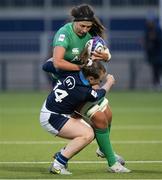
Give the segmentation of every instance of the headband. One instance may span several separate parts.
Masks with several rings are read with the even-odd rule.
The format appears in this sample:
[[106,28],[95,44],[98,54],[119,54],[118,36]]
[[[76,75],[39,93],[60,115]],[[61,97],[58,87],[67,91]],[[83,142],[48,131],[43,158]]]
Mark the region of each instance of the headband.
[[94,21],[94,17],[92,16],[90,17],[76,17],[75,16],[74,21]]

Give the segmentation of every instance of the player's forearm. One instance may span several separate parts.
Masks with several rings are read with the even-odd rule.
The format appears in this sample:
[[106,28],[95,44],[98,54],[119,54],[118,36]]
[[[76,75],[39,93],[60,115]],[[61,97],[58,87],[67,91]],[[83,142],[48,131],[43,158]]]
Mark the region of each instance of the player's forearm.
[[80,69],[79,65],[74,64],[67,61],[63,59],[61,59],[57,61],[56,59],[54,62],[53,61],[55,67],[59,69],[70,71],[79,71]]
[[106,82],[105,83],[101,88],[106,90],[107,93],[111,88],[114,83],[115,83],[115,80],[113,76],[114,75],[108,74],[106,78]]
[[110,90],[112,85],[108,84],[110,83],[105,83],[101,88],[105,90],[107,92]]
[[53,55],[53,63],[56,68],[67,71],[76,71],[80,70],[80,69],[79,65],[77,65],[68,61],[65,59],[64,59],[66,51],[66,49],[65,48],[60,46],[56,46],[55,48],[54,46]]

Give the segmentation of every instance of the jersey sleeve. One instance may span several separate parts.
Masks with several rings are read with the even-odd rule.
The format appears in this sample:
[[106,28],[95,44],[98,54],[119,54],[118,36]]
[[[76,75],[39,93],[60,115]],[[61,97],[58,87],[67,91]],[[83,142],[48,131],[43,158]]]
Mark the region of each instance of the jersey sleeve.
[[88,91],[90,92],[86,95],[88,95],[87,100],[93,102],[100,100],[101,98],[105,96],[106,92],[106,90],[104,89],[98,89],[96,90],[92,89]]
[[56,70],[54,66],[53,67],[53,62],[51,61],[47,61],[43,64],[42,68],[45,72],[54,73],[55,75],[56,71]]
[[68,47],[69,41],[68,32],[64,31],[66,30],[61,30],[61,28],[56,34],[53,40],[53,47],[57,46],[61,46],[65,48],[66,50]]

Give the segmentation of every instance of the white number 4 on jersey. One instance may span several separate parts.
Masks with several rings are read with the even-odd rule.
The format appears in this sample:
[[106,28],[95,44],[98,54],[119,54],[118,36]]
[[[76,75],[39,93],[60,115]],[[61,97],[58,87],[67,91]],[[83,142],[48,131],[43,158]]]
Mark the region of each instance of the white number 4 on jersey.
[[67,95],[68,97],[68,94],[65,90],[57,89],[55,91],[55,98],[56,96],[55,101],[58,102],[62,102],[62,99],[66,97]]

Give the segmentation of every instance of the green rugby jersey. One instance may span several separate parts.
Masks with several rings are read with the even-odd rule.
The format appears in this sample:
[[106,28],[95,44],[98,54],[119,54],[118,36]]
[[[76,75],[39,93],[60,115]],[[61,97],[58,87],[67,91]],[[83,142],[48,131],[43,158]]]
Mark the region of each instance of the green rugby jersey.
[[63,27],[59,29],[55,35],[53,42],[53,47],[57,46],[61,46],[65,48],[66,50],[64,57],[64,59],[75,64],[79,64],[79,62],[78,57],[81,52],[84,48],[86,43],[92,36],[88,33],[84,36],[83,37],[79,36],[74,32],[73,27],[73,23],[68,23],[63,26]]

